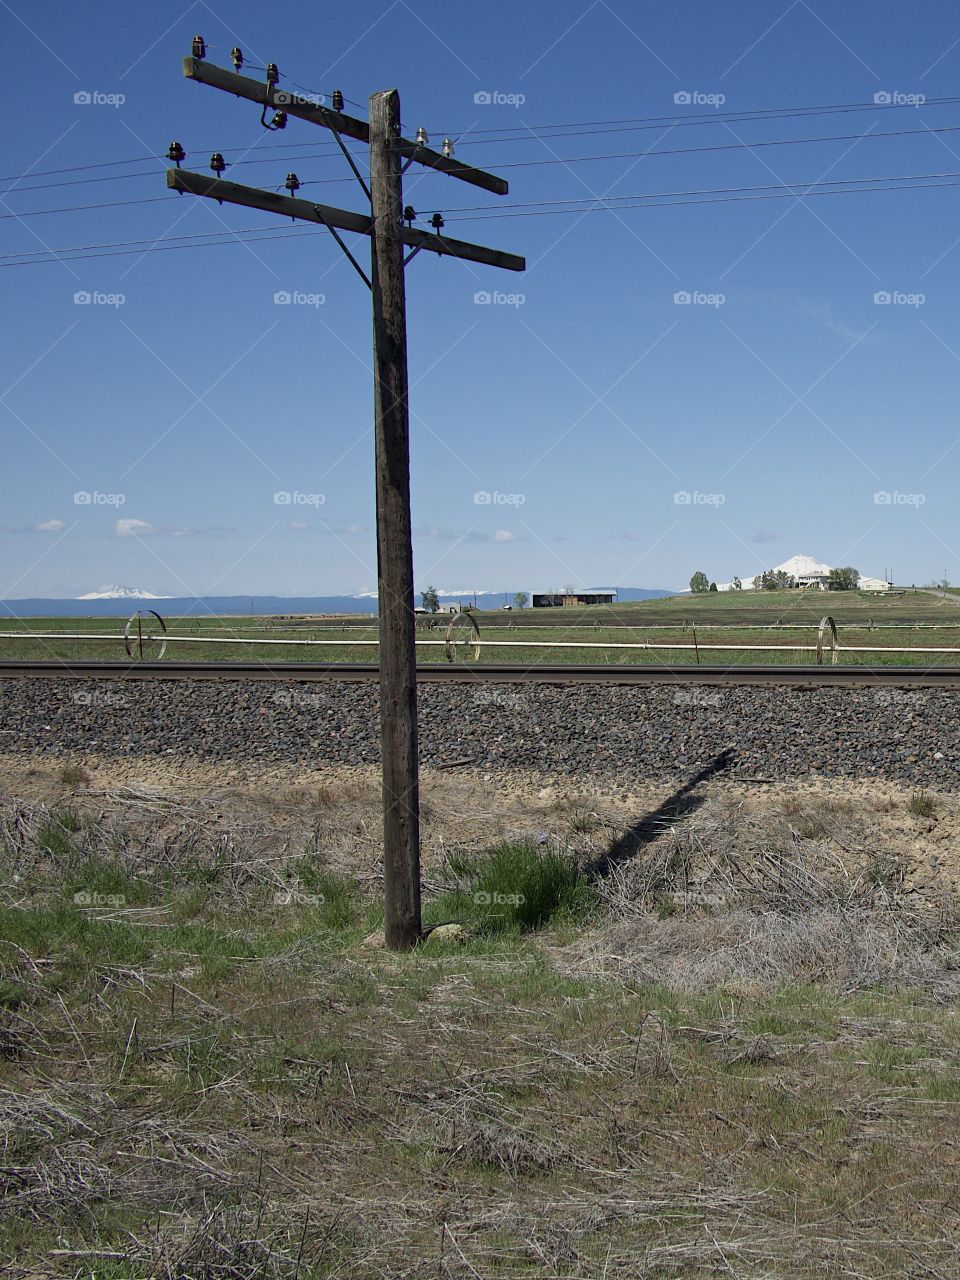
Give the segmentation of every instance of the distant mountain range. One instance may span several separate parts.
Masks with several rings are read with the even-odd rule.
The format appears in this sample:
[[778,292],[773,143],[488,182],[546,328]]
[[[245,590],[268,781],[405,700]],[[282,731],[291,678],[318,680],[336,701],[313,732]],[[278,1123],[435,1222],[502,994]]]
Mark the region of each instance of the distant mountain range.
[[[126,617],[142,606],[170,616],[317,614],[374,614],[378,611],[376,594],[316,596],[240,596],[167,597],[124,586],[109,586],[76,598],[32,598],[0,600],[0,616],[33,617]],[[513,592],[438,591],[445,601],[475,602],[478,609],[497,609],[513,600]],[[675,593],[664,589],[620,588],[619,601],[631,601],[666,597]]]

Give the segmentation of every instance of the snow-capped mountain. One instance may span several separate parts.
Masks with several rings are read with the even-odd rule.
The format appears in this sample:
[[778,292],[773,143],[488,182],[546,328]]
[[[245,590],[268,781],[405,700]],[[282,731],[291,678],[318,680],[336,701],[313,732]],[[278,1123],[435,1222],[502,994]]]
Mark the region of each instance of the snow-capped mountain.
[[121,585],[109,586],[102,587],[99,591],[87,593],[77,597],[81,600],[126,599],[154,600],[161,599],[169,599],[170,597],[154,594],[139,588],[133,588]]
[[[808,555],[799,554],[791,557],[781,564],[772,566],[774,572],[783,571],[800,586],[825,586],[832,568]],[[859,584],[861,590],[886,590],[889,584],[883,579],[861,576]],[[750,589],[759,586],[760,573],[742,575],[741,580],[743,589]],[[720,591],[732,590],[732,583],[717,584]]]
[[811,556],[799,554],[774,567],[775,571],[780,570],[797,579],[804,577],[821,576],[828,576],[831,567],[817,561]]

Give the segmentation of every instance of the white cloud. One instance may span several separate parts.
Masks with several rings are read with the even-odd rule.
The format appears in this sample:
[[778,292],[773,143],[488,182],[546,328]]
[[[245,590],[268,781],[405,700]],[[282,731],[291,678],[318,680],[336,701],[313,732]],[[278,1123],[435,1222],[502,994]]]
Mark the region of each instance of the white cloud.
[[115,524],[115,534],[118,538],[147,536],[155,532],[154,528],[148,522],[133,518],[123,518],[117,520]]
[[66,525],[64,521],[56,519],[49,519],[44,521],[36,523],[31,527],[33,532],[43,533],[50,532],[58,532],[64,529]]
[[490,534],[473,528],[461,531],[429,526],[413,529],[414,540],[425,542],[460,542],[473,544],[509,543],[521,541],[512,531],[499,529]]
[[152,536],[186,536],[194,532],[190,528],[183,526],[175,526],[169,527],[155,526],[149,522],[135,518],[122,518],[115,521],[115,537],[120,538],[135,537],[140,538]]

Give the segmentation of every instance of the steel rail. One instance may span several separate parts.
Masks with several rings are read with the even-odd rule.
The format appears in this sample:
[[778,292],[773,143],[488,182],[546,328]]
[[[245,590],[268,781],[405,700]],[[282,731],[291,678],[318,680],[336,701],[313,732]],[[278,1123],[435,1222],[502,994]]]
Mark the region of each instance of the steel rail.
[[[788,666],[784,665],[730,667],[685,665],[623,666],[575,664],[544,666],[518,664],[447,663],[419,665],[417,678],[423,683],[522,683],[560,685],[597,684],[650,686],[663,685],[710,685],[728,687],[764,686],[806,688],[850,687],[948,689],[960,689],[960,667],[855,666],[851,667]],[[380,677],[377,664],[304,662],[244,662],[48,659],[44,660],[0,660],[0,679],[78,680],[268,682],[375,682]]]

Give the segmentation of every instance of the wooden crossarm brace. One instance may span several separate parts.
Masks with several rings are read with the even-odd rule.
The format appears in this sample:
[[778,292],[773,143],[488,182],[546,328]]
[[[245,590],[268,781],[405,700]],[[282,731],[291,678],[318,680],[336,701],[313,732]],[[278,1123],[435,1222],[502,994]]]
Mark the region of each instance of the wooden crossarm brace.
[[[285,90],[188,56],[183,63],[184,76],[262,105],[267,105],[361,142],[369,143],[369,127],[367,122],[311,101],[309,97]],[[506,180],[468,165],[404,138],[400,138],[396,146],[403,157],[498,195],[508,195],[509,187]]]
[[[176,191],[215,199],[219,201],[258,209],[295,219],[370,236],[372,229],[372,220],[370,216],[235,183],[222,179],[175,168],[166,170],[168,187]],[[401,241],[409,247],[518,272],[525,270],[526,264],[523,257],[409,227],[401,227]]]

